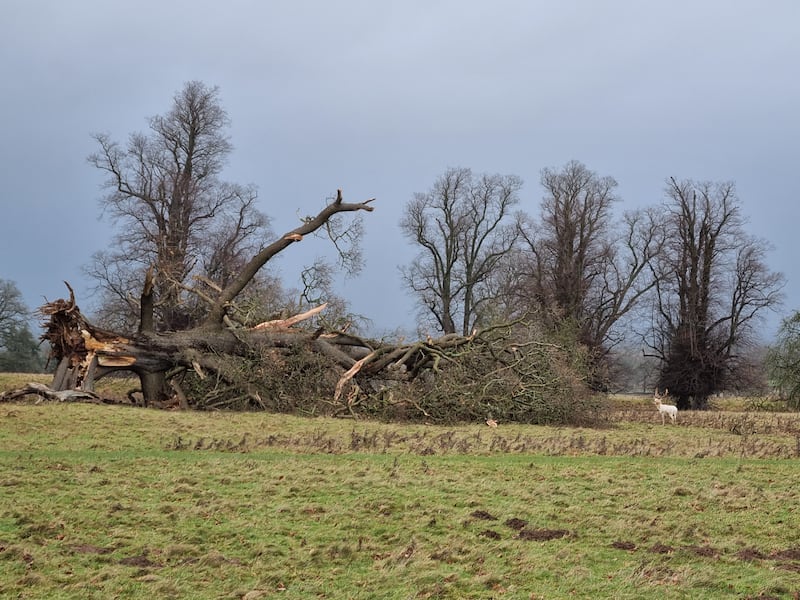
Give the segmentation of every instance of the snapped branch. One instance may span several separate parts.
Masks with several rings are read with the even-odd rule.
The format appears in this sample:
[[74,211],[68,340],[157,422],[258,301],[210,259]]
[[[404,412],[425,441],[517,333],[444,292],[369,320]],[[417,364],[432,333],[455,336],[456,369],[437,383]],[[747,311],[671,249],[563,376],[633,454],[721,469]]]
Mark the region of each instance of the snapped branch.
[[292,244],[301,241],[306,236],[316,231],[322,227],[336,214],[346,212],[366,211],[370,212],[375,209],[370,204],[374,198],[358,203],[344,203],[341,190],[338,190],[336,199],[323,208],[315,217],[306,219],[302,225],[286,233],[264,248],[249,261],[232,281],[222,292],[208,314],[203,324],[205,328],[218,328],[222,326],[226,306],[241,292],[263,266],[276,255]]

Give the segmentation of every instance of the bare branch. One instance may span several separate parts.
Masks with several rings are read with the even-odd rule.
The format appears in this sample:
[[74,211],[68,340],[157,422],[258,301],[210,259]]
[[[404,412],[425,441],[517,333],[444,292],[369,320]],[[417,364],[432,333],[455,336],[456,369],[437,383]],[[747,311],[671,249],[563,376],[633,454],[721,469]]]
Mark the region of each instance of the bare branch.
[[340,189],[335,201],[331,202],[314,217],[307,220],[300,226],[284,234],[253,257],[223,291],[205,319],[204,326],[212,328],[221,326],[226,304],[234,299],[268,261],[294,243],[298,243],[304,237],[323,227],[331,217],[339,213],[363,211],[371,212],[375,208],[369,204],[375,200],[375,197],[360,203],[344,203]]

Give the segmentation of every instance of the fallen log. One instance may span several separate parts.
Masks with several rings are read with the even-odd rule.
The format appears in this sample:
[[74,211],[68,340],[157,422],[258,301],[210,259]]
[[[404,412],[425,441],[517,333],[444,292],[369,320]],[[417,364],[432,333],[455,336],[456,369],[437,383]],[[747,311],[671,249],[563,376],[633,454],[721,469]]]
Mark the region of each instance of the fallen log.
[[85,402],[102,403],[101,397],[97,393],[81,390],[54,390],[48,386],[35,382],[31,382],[20,388],[0,393],[0,402],[11,402],[28,395],[35,395],[42,399],[61,402]]
[[[83,316],[75,301],[74,293],[68,285],[71,297],[50,302],[40,309],[40,314],[47,317],[43,339],[51,343],[51,356],[58,364],[50,390],[65,397],[93,396],[96,381],[112,373],[129,370],[143,380],[155,373],[163,378],[165,390],[161,397],[148,399],[146,393],[139,402],[129,392],[128,400],[142,405],[192,407],[226,407],[225,393],[233,399],[246,399],[252,408],[267,409],[270,404],[258,390],[264,384],[263,377],[297,382],[294,392],[304,393],[302,377],[319,393],[328,394],[329,405],[350,413],[358,394],[377,392],[389,385],[411,382],[427,370],[436,371],[442,361],[452,361],[452,355],[475,339],[475,334],[466,337],[449,335],[438,339],[395,345],[361,338],[350,333],[306,327],[305,322],[325,309],[323,305],[284,319],[270,321],[248,328],[198,328],[175,332],[140,331],[132,334],[115,333],[95,326]],[[205,399],[191,396],[181,383],[189,373],[211,388]]]

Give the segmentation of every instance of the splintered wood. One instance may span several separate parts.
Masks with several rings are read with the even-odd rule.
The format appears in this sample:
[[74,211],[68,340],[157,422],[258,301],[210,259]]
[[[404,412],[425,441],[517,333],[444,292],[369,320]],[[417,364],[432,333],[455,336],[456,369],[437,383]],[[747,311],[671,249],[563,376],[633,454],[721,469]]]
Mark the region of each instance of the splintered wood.
[[287,329],[320,313],[327,307],[327,302],[321,305],[300,314],[284,319],[273,320],[260,323],[251,328],[252,330],[283,329]]

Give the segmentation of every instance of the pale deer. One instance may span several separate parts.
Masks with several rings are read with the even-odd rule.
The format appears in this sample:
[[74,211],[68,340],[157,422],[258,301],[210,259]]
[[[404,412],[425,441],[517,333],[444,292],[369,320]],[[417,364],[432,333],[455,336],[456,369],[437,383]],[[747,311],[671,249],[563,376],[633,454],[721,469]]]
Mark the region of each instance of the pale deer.
[[668,388],[665,392],[663,396],[660,396],[657,388],[654,393],[654,397],[653,402],[662,418],[662,424],[665,424],[666,415],[670,417],[672,423],[675,423],[677,418],[678,410],[676,406],[662,403],[662,399],[668,398]]

